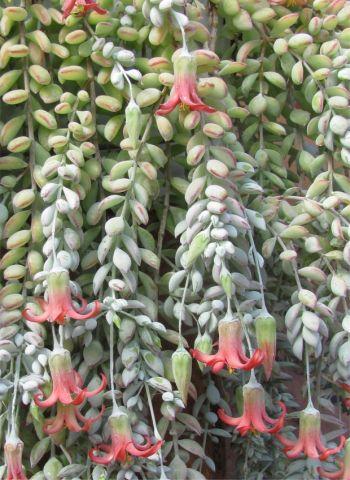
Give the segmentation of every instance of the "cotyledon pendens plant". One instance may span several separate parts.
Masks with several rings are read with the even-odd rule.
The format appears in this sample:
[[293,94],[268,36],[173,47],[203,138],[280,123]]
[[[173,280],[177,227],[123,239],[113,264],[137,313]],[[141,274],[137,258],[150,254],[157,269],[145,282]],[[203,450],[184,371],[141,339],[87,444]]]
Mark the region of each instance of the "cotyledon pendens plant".
[[350,445],[347,416],[350,402],[350,0],[4,0],[0,0],[0,240],[0,480],[87,480],[317,479],[350,479]]

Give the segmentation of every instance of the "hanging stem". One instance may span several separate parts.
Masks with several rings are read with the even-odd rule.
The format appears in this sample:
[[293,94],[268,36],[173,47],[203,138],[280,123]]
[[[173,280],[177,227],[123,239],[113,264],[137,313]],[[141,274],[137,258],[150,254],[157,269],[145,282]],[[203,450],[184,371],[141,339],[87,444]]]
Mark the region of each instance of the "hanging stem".
[[60,343],[58,341],[55,329],[53,323],[51,326],[53,341],[53,349],[59,349],[60,347]]
[[258,255],[253,237],[253,236],[250,229],[248,232],[249,241],[251,245],[252,250],[258,279],[260,289],[261,297],[262,308],[266,313],[267,311],[264,289],[264,284],[262,278]]
[[11,407],[11,412],[10,423],[8,426],[8,431],[10,436],[16,436],[17,434],[16,421],[16,412],[17,398],[19,379],[20,374],[21,358],[22,354],[20,351],[19,353],[16,360],[15,372],[13,390],[13,395]]
[[63,349],[64,335],[64,325],[60,325],[59,328],[59,335],[60,345]]
[[183,292],[180,310],[179,323],[179,347],[183,347],[182,332],[182,328],[183,314],[185,307],[185,300],[189,282],[189,273],[186,278],[186,280]]
[[110,344],[110,366],[109,364],[110,370],[110,381],[112,400],[113,406],[113,410],[116,410],[118,407],[115,396],[114,374],[114,325],[113,321],[111,321],[110,326],[110,336],[109,340]]
[[173,11],[173,15],[178,25],[181,32],[182,37],[183,49],[183,54],[189,54],[186,38],[185,31],[183,27],[182,23],[179,19],[179,16],[177,12]]
[[253,354],[253,350],[249,334],[246,327],[242,314],[241,314],[239,305],[237,297],[234,295],[233,294],[233,299],[237,314],[241,323],[242,327],[247,343],[250,354],[251,355]]
[[311,384],[310,373],[310,369],[309,350],[307,345],[305,350],[306,368],[306,376],[307,386],[308,402],[308,406],[313,407],[313,404],[311,392]]

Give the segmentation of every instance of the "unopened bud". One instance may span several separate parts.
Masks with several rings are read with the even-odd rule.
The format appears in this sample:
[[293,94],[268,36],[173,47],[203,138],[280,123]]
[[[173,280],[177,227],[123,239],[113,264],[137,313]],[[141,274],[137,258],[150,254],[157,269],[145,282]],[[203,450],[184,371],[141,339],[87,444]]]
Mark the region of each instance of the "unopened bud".
[[192,358],[190,354],[182,347],[178,347],[178,349],[173,353],[172,358],[172,370],[177,388],[178,388],[181,398],[186,405],[188,394],[191,378],[192,370]]

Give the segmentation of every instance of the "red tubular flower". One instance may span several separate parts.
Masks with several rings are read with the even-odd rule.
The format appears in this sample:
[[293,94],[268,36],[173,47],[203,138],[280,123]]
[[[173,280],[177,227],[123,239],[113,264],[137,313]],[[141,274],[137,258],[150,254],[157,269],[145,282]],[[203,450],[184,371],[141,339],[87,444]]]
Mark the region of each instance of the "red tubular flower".
[[304,453],[307,457],[315,459],[325,460],[331,455],[338,452],[343,448],[345,441],[345,437],[342,436],[338,447],[327,449],[321,437],[321,421],[320,412],[311,405],[309,405],[300,413],[299,430],[299,437],[297,441],[292,441],[277,433],[276,436],[280,442],[284,445],[284,451],[288,458],[295,458]]
[[29,321],[41,323],[48,320],[51,324],[55,322],[60,325],[64,324],[66,318],[71,318],[77,320],[86,320],[96,316],[101,310],[101,305],[99,301],[95,301],[92,310],[86,313],[87,302],[83,298],[81,307],[76,308],[72,303],[71,292],[69,284],[69,274],[67,270],[61,269],[55,269],[49,273],[47,280],[48,296],[48,302],[38,298],[37,301],[43,310],[42,314],[36,315],[30,308],[26,308],[23,312],[23,317]]
[[219,334],[219,347],[217,353],[213,355],[206,354],[196,349],[191,350],[192,356],[197,360],[205,364],[210,367],[214,373],[217,373],[227,365],[228,369],[231,370],[237,369],[250,370],[258,366],[263,362],[264,356],[263,352],[259,349],[255,350],[253,355],[250,359],[246,356],[243,350],[242,335],[242,329],[240,321],[229,316],[230,317],[220,320],[218,328]]
[[22,461],[23,443],[15,434],[11,434],[6,440],[4,447],[5,462],[7,467],[7,473],[6,480],[28,480],[23,470]]
[[132,433],[128,415],[119,409],[116,409],[109,418],[108,422],[111,432],[111,445],[103,444],[91,449],[89,453],[89,456],[92,461],[96,463],[106,465],[112,462],[120,461],[122,464],[128,461],[130,456],[147,458],[154,454],[160,449],[163,442],[159,439],[155,444],[151,444],[149,438],[146,438],[146,443],[141,445],[140,444],[136,444],[132,437]]
[[62,9],[64,18],[68,17],[71,14],[77,16],[82,16],[88,11],[93,10],[100,14],[104,14],[108,12],[99,6],[94,0],[65,0],[64,4]]
[[96,390],[89,391],[85,388],[82,388],[82,380],[79,374],[73,369],[71,361],[70,353],[66,350],[62,348],[53,351],[50,356],[49,361],[50,370],[52,377],[52,392],[46,400],[40,400],[41,394],[38,394],[34,396],[35,403],[42,408],[50,407],[59,401],[64,405],[80,405],[86,398],[90,398],[98,394],[106,387],[107,381],[104,374],[101,375],[102,381],[100,386]]
[[[65,405],[59,402],[57,404],[57,412],[56,417],[51,418],[46,420],[43,428],[44,432],[48,435],[52,435],[60,431],[66,427],[69,431],[75,432],[88,431],[93,423],[97,421],[103,414],[105,409],[104,405],[96,417],[88,418],[82,415],[78,407],[74,405]],[[79,424],[80,421],[82,425]]]
[[156,112],[157,115],[166,115],[175,109],[178,104],[189,107],[190,110],[194,110],[212,113],[216,110],[202,102],[196,91],[196,71],[197,69],[195,57],[186,51],[175,52],[173,59],[174,65],[174,85],[170,94],[170,97],[167,102],[163,103]]
[[321,468],[318,469],[320,476],[329,479],[350,480],[350,438],[348,438],[345,444],[344,460],[337,460],[337,464],[339,465],[340,469],[334,472],[328,472]]
[[248,384],[243,387],[243,399],[244,403],[242,416],[235,418],[226,414],[223,409],[219,409],[217,413],[221,420],[228,425],[235,427],[238,432],[243,436],[250,432],[248,431],[272,434],[278,432],[283,426],[286,413],[286,408],[283,402],[279,402],[282,412],[279,418],[273,419],[267,414],[265,406],[265,393],[261,384],[257,382],[254,376],[252,376]]

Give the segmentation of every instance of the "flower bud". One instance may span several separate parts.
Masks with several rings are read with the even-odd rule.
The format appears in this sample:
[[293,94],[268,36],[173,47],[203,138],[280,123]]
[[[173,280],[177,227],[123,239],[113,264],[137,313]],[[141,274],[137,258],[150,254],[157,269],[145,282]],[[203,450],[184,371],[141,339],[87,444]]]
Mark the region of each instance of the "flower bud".
[[139,107],[135,101],[131,98],[128,105],[125,110],[125,116],[127,132],[133,148],[136,148],[141,130],[142,126],[141,121],[141,111]]
[[178,347],[178,349],[173,353],[172,358],[172,370],[177,388],[179,390],[180,396],[186,406],[192,371],[192,358],[190,354],[182,347]]
[[264,359],[263,364],[266,377],[268,379],[270,378],[276,353],[276,320],[271,316],[267,314],[263,314],[258,316],[255,322],[255,328],[257,340],[258,347],[264,352]]

